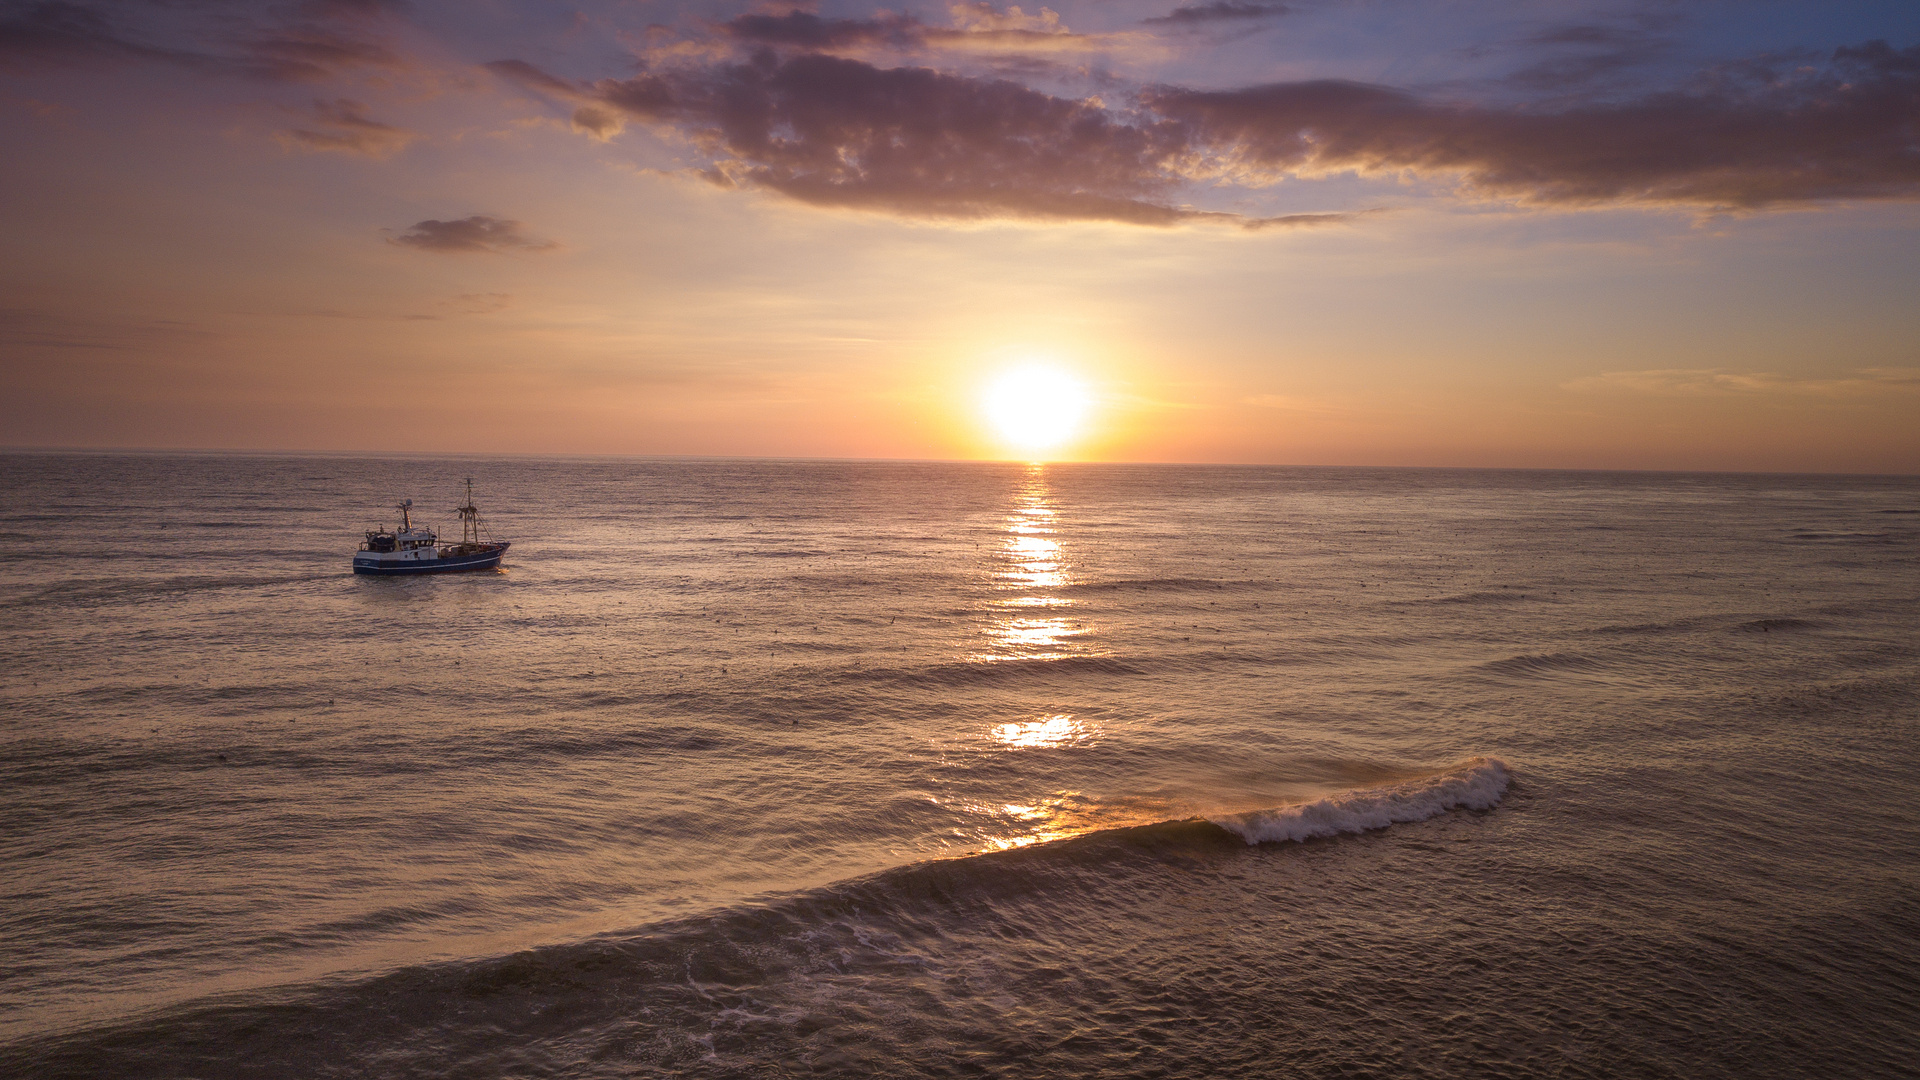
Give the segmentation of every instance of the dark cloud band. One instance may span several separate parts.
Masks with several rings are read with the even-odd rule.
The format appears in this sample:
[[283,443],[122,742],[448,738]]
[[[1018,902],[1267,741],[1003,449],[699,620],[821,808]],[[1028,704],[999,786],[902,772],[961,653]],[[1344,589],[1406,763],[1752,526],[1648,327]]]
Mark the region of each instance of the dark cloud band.
[[[1835,51],[1822,63],[1726,65],[1674,90],[1636,96],[1592,82],[1663,47],[1645,26],[1572,25],[1534,35],[1525,47],[1574,51],[1482,88],[1492,95],[1551,90],[1550,105],[1513,104],[1509,99],[1447,100],[1375,84],[1320,79],[1212,91],[1160,85],[1076,100],[1017,81],[968,73],[991,49],[1085,44],[1048,8],[1034,15],[976,0],[951,5],[955,26],[937,29],[904,12],[835,20],[804,11],[743,15],[693,31],[697,39],[631,78],[582,82],[559,78],[517,59],[488,65],[497,74],[567,105],[574,130],[611,140],[634,120],[673,129],[696,149],[692,165],[717,183],[769,189],[815,205],[854,207],[912,216],[1065,218],[1167,224],[1198,220],[1255,222],[1186,205],[1208,187],[1261,188],[1292,178],[1356,175],[1410,179],[1472,197],[1561,206],[1611,204],[1749,209],[1847,199],[1920,198],[1920,50],[1875,42]],[[390,0],[164,6],[169,19],[202,21],[157,37],[153,5],[44,1],[0,7],[0,67],[85,63],[159,63],[286,84],[322,82],[361,72],[369,86],[410,65]],[[294,149],[389,157],[423,136],[373,119],[366,107],[344,97],[314,104],[301,124],[277,136]],[[1257,0],[1205,0],[1150,21],[1172,26],[1280,16],[1286,7]],[[872,57],[890,50],[924,50],[961,68],[880,65]],[[500,235],[479,250],[528,250]]]
[[1214,0],[1209,3],[1177,7],[1166,15],[1144,19],[1144,24],[1180,27],[1189,27],[1218,22],[1245,21],[1279,17],[1289,13],[1291,9],[1281,4],[1245,2],[1247,0]]
[[1384,87],[1337,81],[1300,82],[1215,92],[1160,87],[1145,95],[1144,102],[1159,115],[1184,126],[1196,145],[1239,165],[1286,175],[1402,173],[1431,178],[1454,178],[1481,194],[1555,204],[1644,203],[1744,208],[1848,198],[1912,198],[1920,194],[1920,47],[1899,51],[1878,42],[1836,52],[1831,70],[1790,82],[1660,94],[1635,101],[1542,111],[1437,103]]
[[[1184,181],[1173,161],[1188,149],[1180,125],[1125,119],[1094,100],[1078,101],[1052,96],[1010,81],[981,79],[918,68],[881,68],[859,61],[807,53],[784,61],[767,55],[755,62],[571,87],[569,94],[594,100],[636,118],[679,126],[713,154],[706,174],[718,183],[764,187],[813,204],[951,217],[1014,216],[1092,219],[1164,224],[1204,215],[1170,205],[1167,200]],[[504,64],[494,70],[550,93],[558,81],[518,64]]]
[[1325,79],[1219,91],[1150,87],[1127,108],[1054,96],[1017,83],[808,53],[583,84],[565,83],[516,60],[491,65],[498,73],[578,105],[679,128],[707,153],[706,174],[719,183],[767,188],[816,205],[859,207],[912,215],[968,217],[1003,215],[1163,224],[1233,216],[1187,209],[1176,201],[1194,185],[1226,177],[1244,185],[1346,173],[1420,178],[1484,197],[1563,205],[1611,203],[1745,208],[1849,198],[1920,197],[1920,46],[1902,51],[1880,42],[1836,52],[1827,70],[1791,81],[1725,82],[1704,89],[1550,111],[1438,102],[1389,87]]

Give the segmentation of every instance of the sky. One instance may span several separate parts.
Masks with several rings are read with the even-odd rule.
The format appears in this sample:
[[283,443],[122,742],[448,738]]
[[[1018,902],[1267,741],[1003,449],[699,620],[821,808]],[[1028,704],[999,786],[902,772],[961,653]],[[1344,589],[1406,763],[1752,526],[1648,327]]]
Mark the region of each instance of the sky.
[[[962,3],[434,0],[0,2],[0,446],[1113,461],[1920,473],[1920,4],[1878,3],[1345,0],[1060,0],[1051,6]],[[1050,441],[1008,433],[1008,393],[1019,416],[1056,417]]]

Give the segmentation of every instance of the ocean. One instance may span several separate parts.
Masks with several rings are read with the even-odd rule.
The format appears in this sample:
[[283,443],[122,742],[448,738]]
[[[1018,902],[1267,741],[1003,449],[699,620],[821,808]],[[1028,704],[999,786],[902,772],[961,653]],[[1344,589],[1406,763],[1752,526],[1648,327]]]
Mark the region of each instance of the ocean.
[[[0,457],[0,897],[0,1074],[12,1077],[1536,1077],[1914,1076],[1920,1036],[1920,478],[1518,471],[706,460],[11,453]],[[494,535],[513,543],[499,571],[406,579],[352,576],[350,553],[402,498],[447,532],[468,477]]]

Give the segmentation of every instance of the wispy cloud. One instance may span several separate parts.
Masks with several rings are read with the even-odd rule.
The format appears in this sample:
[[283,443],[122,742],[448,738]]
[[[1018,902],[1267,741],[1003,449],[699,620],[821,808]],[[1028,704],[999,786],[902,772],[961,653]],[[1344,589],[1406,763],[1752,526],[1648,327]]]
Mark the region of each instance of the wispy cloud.
[[375,158],[385,158],[397,153],[418,138],[419,134],[370,119],[365,104],[345,99],[318,102],[313,104],[308,125],[277,133],[276,137],[288,148],[312,152],[335,152],[357,154]]
[[342,1],[308,4],[292,9],[269,8],[256,12],[184,5],[166,13],[171,32],[164,41],[143,27],[158,5],[108,9],[58,0],[14,5],[0,15],[0,67],[15,69],[88,64],[161,63],[217,75],[231,75],[276,82],[319,82],[357,68],[401,69],[407,65],[401,56],[377,40],[377,18],[396,8],[391,3]]
[[287,313],[295,316],[350,321],[378,322],[393,321],[437,321],[471,315],[488,315],[504,310],[512,305],[512,295],[504,293],[470,293],[432,301],[426,312],[385,309],[354,309],[324,308],[295,310]]
[[527,235],[521,222],[480,215],[454,220],[427,220],[416,223],[401,235],[390,239],[389,243],[440,254],[540,252],[558,248],[557,243]]
[[16,349],[16,357],[23,359],[36,349],[135,350],[167,347],[212,338],[214,333],[188,322],[172,319],[157,319],[111,314],[75,314],[30,307],[0,307],[0,344]]
[[1589,94],[1606,88],[1609,82],[1625,87],[1624,79],[1640,76],[1643,67],[1670,54],[1677,41],[1670,33],[1680,21],[1677,15],[1642,10],[1621,23],[1577,22],[1549,26],[1517,37],[1476,44],[1460,50],[1461,55],[1472,58],[1511,53],[1526,57],[1525,65],[1501,79],[1506,85],[1526,91],[1553,94]]
[[439,302],[437,306],[443,311],[450,314],[492,314],[507,309],[513,302],[512,296],[506,293],[492,292],[490,293],[467,293]]
[[293,82],[318,82],[355,67],[401,68],[405,65],[398,55],[383,45],[328,29],[313,27],[289,27],[251,39],[244,45],[255,74],[270,79]]
[[1691,397],[1749,395],[1798,395],[1835,397],[1890,393],[1920,393],[1920,368],[1864,368],[1839,376],[1806,376],[1767,372],[1747,372],[1717,367],[1713,369],[1652,369],[1608,372],[1564,383],[1566,389],[1583,392],[1606,392],[1667,397]]

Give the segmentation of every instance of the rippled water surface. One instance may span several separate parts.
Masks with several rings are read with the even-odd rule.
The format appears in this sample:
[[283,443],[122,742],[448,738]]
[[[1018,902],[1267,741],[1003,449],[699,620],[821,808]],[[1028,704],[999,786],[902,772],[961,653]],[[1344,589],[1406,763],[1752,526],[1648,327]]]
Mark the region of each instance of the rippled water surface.
[[[0,458],[0,703],[0,1073],[52,1077],[1027,1075],[1789,1076],[1909,1074],[1920,1040],[1920,480],[1867,478],[1174,467],[18,454]],[[412,578],[353,577],[352,548],[404,496],[447,527],[468,475],[495,535],[514,544],[499,572]]]

